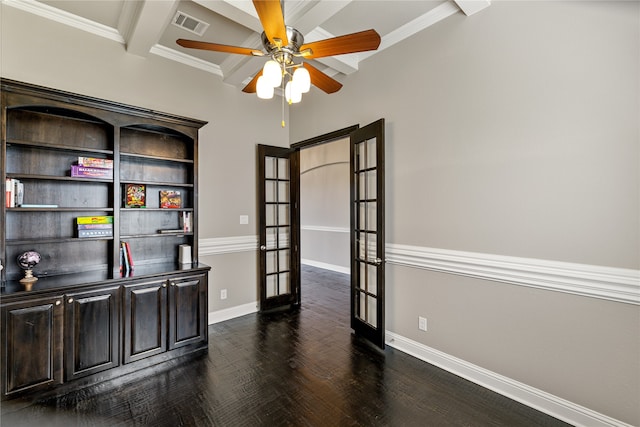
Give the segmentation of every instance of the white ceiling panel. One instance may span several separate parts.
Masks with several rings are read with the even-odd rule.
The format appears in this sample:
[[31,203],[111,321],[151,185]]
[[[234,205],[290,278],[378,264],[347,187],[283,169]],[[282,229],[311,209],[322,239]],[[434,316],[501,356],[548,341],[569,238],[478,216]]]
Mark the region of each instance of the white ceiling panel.
[[[260,39],[262,27],[252,1],[242,0],[6,0],[5,4],[126,44],[129,53],[142,56],[157,55],[222,76],[224,81],[241,89],[260,68],[265,59],[243,55],[185,48],[175,44],[179,38],[262,50]],[[306,43],[374,28],[383,39],[378,51],[392,47],[398,42],[453,14],[474,13],[489,5],[489,0],[286,0],[284,4],[285,24],[298,29],[304,35]],[[376,50],[367,52],[321,58],[313,61],[314,65],[339,82],[345,74],[356,73],[361,60],[376,54]],[[200,36],[170,23],[176,10],[210,24],[204,34]],[[169,3],[164,9],[157,2]]]

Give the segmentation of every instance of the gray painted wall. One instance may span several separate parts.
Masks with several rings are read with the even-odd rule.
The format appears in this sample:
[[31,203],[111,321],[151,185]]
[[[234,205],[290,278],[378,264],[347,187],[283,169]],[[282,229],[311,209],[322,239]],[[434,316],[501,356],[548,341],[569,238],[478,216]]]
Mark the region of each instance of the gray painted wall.
[[[387,243],[636,269],[640,266],[639,112],[640,14],[638,2],[494,2],[490,8],[470,17],[456,15],[361,64],[359,73],[344,79],[345,88],[330,97],[314,89],[291,113],[289,129],[280,129],[280,110],[224,84],[215,76],[151,55],[145,58],[129,55],[120,44],[1,5],[0,74],[5,77],[210,121],[201,131],[200,241],[255,235],[255,143],[283,146],[357,123],[365,124],[384,116],[387,120]],[[640,425],[637,403],[640,398],[640,317],[638,306],[392,265],[387,270],[387,330],[625,422]],[[212,266],[209,309],[210,313],[256,301],[256,250],[241,252],[206,256],[201,259]],[[417,315],[429,318],[429,332],[417,331]],[[248,225],[239,225],[239,214],[251,217]],[[219,300],[220,288],[228,289],[229,299]]]
[[[640,266],[639,88],[640,62],[640,15],[638,2],[493,2],[490,7],[471,17],[454,16],[361,63],[359,72],[343,80],[344,88],[331,97],[314,90],[291,115],[291,141],[302,140],[356,123],[363,125],[382,117],[387,119],[387,202],[386,211],[387,243],[634,269]],[[640,425],[640,313],[637,306],[388,264],[387,273],[387,329],[435,349],[635,425]],[[428,318],[429,331],[418,331],[418,315]]]

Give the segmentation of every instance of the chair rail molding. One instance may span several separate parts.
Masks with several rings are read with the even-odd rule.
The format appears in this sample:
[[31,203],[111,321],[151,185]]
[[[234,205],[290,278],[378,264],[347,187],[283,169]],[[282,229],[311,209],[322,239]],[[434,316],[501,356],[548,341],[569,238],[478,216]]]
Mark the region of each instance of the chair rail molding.
[[524,286],[597,298],[636,305],[640,305],[640,270],[627,269],[545,260],[441,249],[397,244],[386,244],[386,263],[472,277]]
[[229,253],[246,252],[254,251],[258,249],[258,236],[254,235],[247,236],[238,236],[228,237],[208,238],[199,240],[199,255],[204,256],[225,254]]
[[[386,262],[389,264],[435,271],[518,285],[631,304],[640,305],[640,270],[628,269],[546,260],[461,251],[388,243],[386,243]],[[258,250],[258,237],[254,235],[216,238],[199,239],[199,252],[201,256],[253,251]],[[307,226],[302,228],[310,231],[346,233],[347,229],[334,227]]]

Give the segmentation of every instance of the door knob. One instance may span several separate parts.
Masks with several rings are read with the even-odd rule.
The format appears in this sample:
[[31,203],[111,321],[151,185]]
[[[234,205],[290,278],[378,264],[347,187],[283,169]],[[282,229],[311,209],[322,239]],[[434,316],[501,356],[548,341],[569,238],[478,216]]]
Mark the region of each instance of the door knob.
[[268,248],[264,245],[261,245],[260,248],[260,250],[264,251]]

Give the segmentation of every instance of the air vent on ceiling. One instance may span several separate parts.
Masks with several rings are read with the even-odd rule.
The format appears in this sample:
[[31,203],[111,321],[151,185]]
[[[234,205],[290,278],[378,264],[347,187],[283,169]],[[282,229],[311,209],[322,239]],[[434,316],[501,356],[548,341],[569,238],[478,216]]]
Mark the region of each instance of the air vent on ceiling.
[[202,36],[206,30],[208,28],[209,24],[203,21],[197,19],[183,12],[178,11],[174,17],[172,22],[173,24],[186,30],[199,35]]

